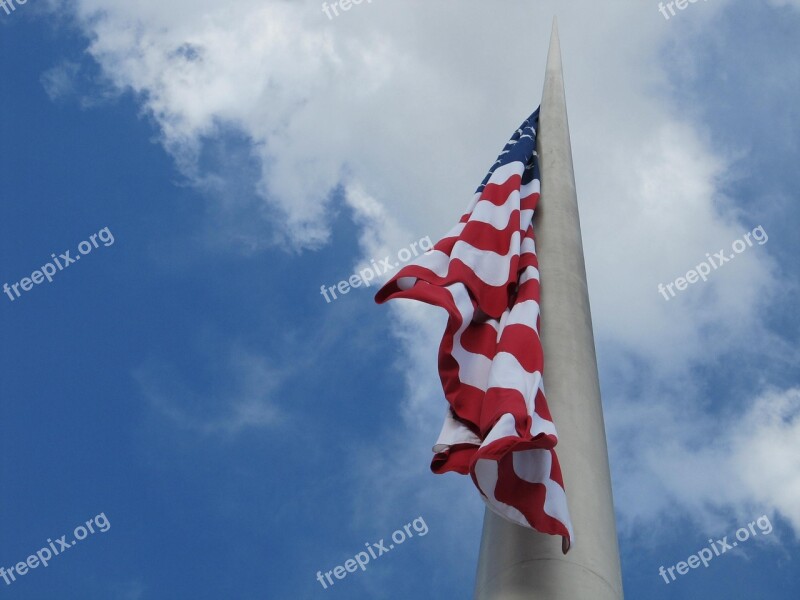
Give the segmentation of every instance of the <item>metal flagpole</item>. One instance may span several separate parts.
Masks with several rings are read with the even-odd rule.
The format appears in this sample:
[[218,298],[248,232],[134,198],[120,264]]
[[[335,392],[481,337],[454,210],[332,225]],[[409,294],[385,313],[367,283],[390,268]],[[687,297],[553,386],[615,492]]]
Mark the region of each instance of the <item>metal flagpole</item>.
[[549,407],[560,438],[556,451],[561,465],[576,542],[566,556],[561,553],[561,538],[532,531],[506,521],[486,509],[475,592],[475,600],[622,600],[623,593],[607,450],[585,269],[567,116],[558,30],[554,19],[548,56],[537,140],[537,151],[540,159],[541,193],[534,224],[542,287],[541,300],[541,335],[545,359],[544,381]]

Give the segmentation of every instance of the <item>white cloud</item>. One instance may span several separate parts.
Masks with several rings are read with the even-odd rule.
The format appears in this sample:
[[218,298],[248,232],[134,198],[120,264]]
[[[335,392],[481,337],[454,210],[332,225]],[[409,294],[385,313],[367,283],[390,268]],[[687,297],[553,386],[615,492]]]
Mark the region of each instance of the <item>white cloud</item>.
[[735,472],[740,473],[740,477],[754,499],[763,505],[773,507],[792,524],[796,533],[800,531],[800,446],[800,387],[784,391],[772,391],[760,397],[735,430],[732,448],[732,460]]
[[[284,420],[272,397],[286,376],[275,369],[267,359],[239,350],[231,350],[222,373],[216,364],[209,369],[210,376],[218,378],[223,382],[191,382],[177,374],[173,367],[152,360],[136,370],[134,374],[144,396],[154,410],[177,427],[201,434],[230,436],[249,429],[273,428]],[[205,387],[202,392],[194,389],[199,386]]]
[[[618,403],[611,415],[610,434],[617,440],[613,463],[615,471],[615,499],[623,528],[630,533],[641,527],[671,529],[673,522],[687,514],[708,531],[724,531],[731,526],[731,517],[739,522],[776,511],[799,532],[800,458],[800,389],[794,388],[783,391],[771,390],[756,398],[747,410],[741,411],[730,405],[722,418],[709,415],[703,408],[686,401],[678,387],[671,396],[647,395],[647,404],[638,398]],[[679,514],[673,511],[677,505],[685,510]]]
[[40,80],[46,93],[51,100],[56,100],[76,93],[76,85],[75,80],[80,68],[78,63],[70,61],[64,61],[42,73]]
[[145,597],[147,586],[140,580],[139,580],[110,585],[110,593],[112,597],[118,600],[140,600]]
[[800,8],[800,0],[769,0],[769,4],[780,7],[787,6]]

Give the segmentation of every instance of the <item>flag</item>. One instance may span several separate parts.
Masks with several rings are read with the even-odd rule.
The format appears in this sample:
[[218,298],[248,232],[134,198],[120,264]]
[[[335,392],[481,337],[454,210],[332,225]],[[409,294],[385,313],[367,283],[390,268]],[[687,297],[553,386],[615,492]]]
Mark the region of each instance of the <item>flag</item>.
[[543,381],[544,357],[539,333],[540,307],[540,284],[532,220],[541,191],[536,147],[538,109],[517,130],[488,173],[458,224],[428,252],[403,268],[377,292],[376,303],[398,298],[417,300],[446,309],[449,317],[439,350],[438,365],[444,394],[449,404],[431,467],[435,473],[454,472],[470,475],[489,508],[509,521],[549,534],[562,536],[562,549],[566,553],[574,537],[569,516],[562,475],[555,451],[558,436],[546,402]]

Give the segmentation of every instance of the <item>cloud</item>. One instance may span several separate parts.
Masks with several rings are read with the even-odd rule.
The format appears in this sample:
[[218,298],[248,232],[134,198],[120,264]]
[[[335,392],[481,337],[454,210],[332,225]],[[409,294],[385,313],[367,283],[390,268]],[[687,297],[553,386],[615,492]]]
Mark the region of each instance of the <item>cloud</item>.
[[[800,528],[800,432],[800,387],[783,391],[773,390],[760,397],[735,431],[731,452],[734,472],[739,473],[741,479],[753,498],[764,506],[772,506],[793,525],[796,538]],[[749,431],[742,425],[750,425]]]
[[145,597],[147,586],[139,580],[116,584],[111,584],[109,594],[117,600],[140,600]]
[[102,72],[97,72],[97,66],[91,63],[68,60],[64,60],[43,72],[40,77],[40,82],[49,99],[54,102],[76,101],[81,108],[88,109],[94,108],[115,100],[120,97],[121,91],[109,82]]
[[782,7],[786,6],[800,8],[800,0],[769,0],[769,3],[774,6]]
[[40,77],[40,81],[48,97],[53,101],[69,96],[76,93],[76,85],[75,80],[78,74],[80,67],[78,63],[70,61],[62,61],[61,63],[45,71]]
[[[198,375],[191,380],[178,374],[174,368],[152,360],[136,370],[134,376],[140,386],[143,395],[153,409],[177,427],[196,433],[207,435],[233,436],[246,430],[272,428],[280,424],[283,420],[281,411],[275,406],[272,397],[285,377],[264,358],[239,350],[229,352],[226,369],[221,369],[215,365],[208,368],[211,381],[202,381],[206,378]],[[200,387],[202,391],[194,389]]]
[[[731,518],[743,521],[765,513],[777,512],[791,524],[795,531],[800,531],[800,513],[797,501],[800,493],[800,388],[770,390],[757,397],[744,412],[731,406],[722,417],[710,414],[699,406],[691,407],[691,402],[682,402],[677,394],[671,398],[648,396],[649,402],[629,398],[618,405],[611,414],[610,435],[617,441],[613,458],[615,474],[615,499],[622,526],[628,534],[641,527],[670,531],[675,522],[687,516],[708,531],[722,531],[730,527]],[[674,510],[678,505],[684,509],[680,513]]]
[[204,144],[232,127],[246,134],[263,169],[256,191],[269,206],[269,218],[281,223],[284,236],[296,247],[318,247],[327,241],[330,231],[323,217],[331,194],[339,183],[348,147],[355,142],[346,125],[335,123],[345,103],[361,98],[387,76],[388,64],[381,55],[381,48],[370,47],[358,40],[338,41],[326,33],[303,27],[307,12],[301,6],[282,2],[264,3],[242,2],[225,5],[207,2],[186,6],[179,12],[155,2],[140,2],[135,9],[105,2],[78,2],[79,16],[93,39],[88,50],[117,88],[133,91],[158,126],[164,146],[172,154],[184,174],[202,184],[198,163]]

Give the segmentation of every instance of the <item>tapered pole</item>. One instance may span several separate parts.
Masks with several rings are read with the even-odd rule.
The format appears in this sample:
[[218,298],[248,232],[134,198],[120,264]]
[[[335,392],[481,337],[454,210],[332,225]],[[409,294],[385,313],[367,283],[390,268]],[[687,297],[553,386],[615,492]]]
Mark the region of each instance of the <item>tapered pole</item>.
[[585,269],[567,115],[558,30],[554,19],[546,71],[537,142],[541,175],[541,197],[536,211],[534,225],[541,280],[541,336],[544,353],[544,382],[549,405],[559,436],[557,451],[562,470],[575,536],[573,547],[567,555],[562,554],[560,537],[535,532],[505,521],[486,509],[475,593],[475,600],[621,600],[623,596],[608,457]]

